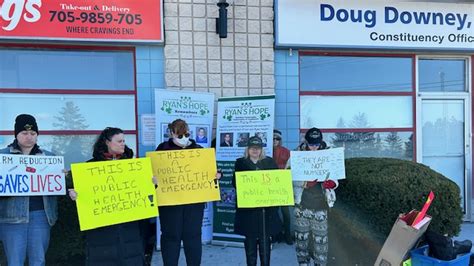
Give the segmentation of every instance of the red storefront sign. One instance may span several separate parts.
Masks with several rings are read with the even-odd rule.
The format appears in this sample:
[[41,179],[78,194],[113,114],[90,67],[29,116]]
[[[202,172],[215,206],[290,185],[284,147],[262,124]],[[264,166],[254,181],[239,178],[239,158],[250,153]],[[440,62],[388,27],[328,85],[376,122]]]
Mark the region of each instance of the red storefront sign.
[[162,0],[0,0],[0,39],[36,39],[59,40],[102,41],[133,42],[163,42]]

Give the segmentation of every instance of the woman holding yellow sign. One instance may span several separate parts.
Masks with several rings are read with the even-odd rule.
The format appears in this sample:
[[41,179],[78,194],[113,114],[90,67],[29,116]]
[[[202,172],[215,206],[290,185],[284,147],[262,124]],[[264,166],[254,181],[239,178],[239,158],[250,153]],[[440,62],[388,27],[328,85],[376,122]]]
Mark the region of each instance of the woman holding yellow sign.
[[[247,265],[252,266],[257,264],[257,248],[258,248],[261,264],[263,266],[270,265],[271,241],[270,237],[277,234],[281,228],[281,222],[278,215],[278,208],[274,207],[266,207],[264,208],[237,208],[235,216],[235,233],[245,236],[244,246],[245,246]],[[276,162],[271,158],[266,156],[262,148],[264,144],[259,137],[255,136],[248,139],[248,143],[243,157],[238,159],[235,163],[235,172],[244,171],[267,170],[278,169]],[[234,173],[233,187],[236,187],[236,177]]]
[[[148,220],[141,220],[111,225],[85,231],[86,241],[86,265],[145,265],[145,245],[149,235],[147,230],[149,224]],[[124,133],[120,128],[107,127],[102,131],[94,145],[93,156],[88,162],[95,162],[111,160],[128,159],[133,158],[133,151],[125,145]],[[69,189],[69,195],[72,200],[76,200],[79,196],[77,192],[73,189]]]
[[[161,231],[161,249],[163,262],[165,266],[178,266],[181,244],[183,242],[185,256],[187,265],[192,266],[196,266],[201,265],[202,250],[201,237],[201,229],[204,212],[204,203],[193,203],[189,204],[162,206],[159,207]],[[168,125],[171,135],[169,140],[162,143],[157,147],[156,151],[164,151],[203,148],[199,145],[194,140],[190,138],[189,125],[183,119],[177,119]],[[220,179],[220,173],[216,173],[216,179]]]

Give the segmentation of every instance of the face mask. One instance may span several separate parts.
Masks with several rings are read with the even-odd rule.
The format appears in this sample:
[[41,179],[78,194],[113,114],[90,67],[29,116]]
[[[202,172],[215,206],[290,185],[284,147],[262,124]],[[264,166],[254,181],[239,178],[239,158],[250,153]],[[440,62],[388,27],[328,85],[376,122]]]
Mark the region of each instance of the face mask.
[[184,136],[181,138],[175,138],[176,142],[180,145],[183,146],[187,146],[187,145],[189,141],[189,137],[184,137]]

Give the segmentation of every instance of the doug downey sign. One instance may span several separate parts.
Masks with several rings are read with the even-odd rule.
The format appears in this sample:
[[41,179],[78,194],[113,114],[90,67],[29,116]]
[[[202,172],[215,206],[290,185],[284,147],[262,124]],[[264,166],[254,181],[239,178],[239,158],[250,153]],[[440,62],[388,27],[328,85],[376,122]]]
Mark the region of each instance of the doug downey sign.
[[63,172],[64,166],[64,158],[61,156],[33,156],[23,155],[1,154],[0,157],[0,196],[9,196],[13,195],[18,196],[41,195],[65,195],[65,176]]
[[396,48],[446,49],[469,50],[474,50],[474,4],[456,4],[421,2],[369,1],[351,1],[329,0],[325,1],[313,0],[277,0],[277,46],[298,47],[355,47]]

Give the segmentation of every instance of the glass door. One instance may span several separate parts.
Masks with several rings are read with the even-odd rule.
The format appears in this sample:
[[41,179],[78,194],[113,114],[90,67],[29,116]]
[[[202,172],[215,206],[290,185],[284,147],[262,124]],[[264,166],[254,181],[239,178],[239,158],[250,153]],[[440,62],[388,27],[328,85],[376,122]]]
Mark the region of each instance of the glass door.
[[465,103],[463,99],[422,99],[421,104],[421,118],[420,122],[421,130],[422,160],[421,162],[455,182],[460,187],[463,208],[466,212],[466,149],[468,148],[466,134],[466,118]]
[[416,76],[417,80],[417,139],[417,161],[426,165],[450,179],[457,184],[460,189],[461,203],[466,220],[473,220],[472,213],[472,178],[471,123],[472,119],[471,108],[471,92],[472,82],[470,57],[456,56],[417,56]]

